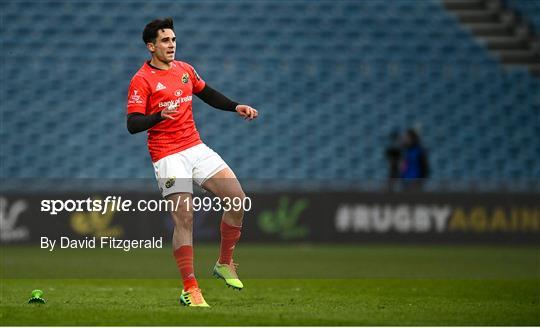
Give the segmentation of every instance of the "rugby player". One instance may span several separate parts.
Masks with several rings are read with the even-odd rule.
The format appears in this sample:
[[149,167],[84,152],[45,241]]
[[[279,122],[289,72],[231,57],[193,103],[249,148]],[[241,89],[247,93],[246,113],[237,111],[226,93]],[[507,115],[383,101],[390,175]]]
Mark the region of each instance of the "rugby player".
[[[174,256],[183,281],[183,289],[180,296],[181,304],[189,306],[208,307],[196,280],[193,265],[193,215],[191,203],[194,182],[221,198],[242,199],[246,197],[234,173],[219,155],[202,142],[194,122],[192,110],[192,95],[195,95],[212,107],[225,111],[235,112],[243,118],[249,120],[257,119],[258,111],[251,107],[234,102],[214,89],[201,78],[190,64],[175,60],[176,40],[172,18],[154,20],[145,26],[142,37],[152,59],[145,62],[132,79],[129,87],[127,105],[127,128],[131,134],[147,131],[148,148],[162,196],[180,205],[171,212],[175,225],[172,242]],[[233,251],[240,237],[244,213],[241,208],[235,207],[223,212],[220,229],[221,235],[220,256],[213,269],[214,275],[223,279],[227,286],[242,290],[243,286],[236,273],[236,265],[233,261]]]

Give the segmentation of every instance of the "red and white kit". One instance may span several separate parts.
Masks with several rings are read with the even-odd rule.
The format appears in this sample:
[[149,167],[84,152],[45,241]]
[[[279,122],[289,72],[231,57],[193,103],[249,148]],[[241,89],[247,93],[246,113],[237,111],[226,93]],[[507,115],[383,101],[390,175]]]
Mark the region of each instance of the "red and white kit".
[[192,66],[184,62],[174,61],[171,68],[167,70],[156,69],[145,63],[134,76],[131,81],[128,94],[127,109],[128,114],[135,113],[150,115],[172,106],[176,106],[178,113],[173,120],[167,119],[160,122],[148,130],[148,148],[154,166],[156,177],[163,196],[179,192],[193,192],[192,179],[200,185],[208,178],[227,166],[221,157],[202,142],[194,122],[192,108],[192,98],[194,93],[198,93],[205,87],[205,83]]

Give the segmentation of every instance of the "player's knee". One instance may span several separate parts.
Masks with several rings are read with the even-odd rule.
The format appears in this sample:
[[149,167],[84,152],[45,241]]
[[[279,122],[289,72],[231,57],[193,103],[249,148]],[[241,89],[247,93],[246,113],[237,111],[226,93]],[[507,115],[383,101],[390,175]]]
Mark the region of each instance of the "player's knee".
[[236,191],[235,192],[231,197],[233,201],[233,205],[231,208],[231,214],[237,218],[238,220],[242,220],[242,219],[244,215],[244,210],[247,196],[246,195],[242,189],[240,189]]
[[242,189],[241,189],[237,191],[235,197],[236,198],[242,201],[243,202],[244,202],[247,196],[246,195]]

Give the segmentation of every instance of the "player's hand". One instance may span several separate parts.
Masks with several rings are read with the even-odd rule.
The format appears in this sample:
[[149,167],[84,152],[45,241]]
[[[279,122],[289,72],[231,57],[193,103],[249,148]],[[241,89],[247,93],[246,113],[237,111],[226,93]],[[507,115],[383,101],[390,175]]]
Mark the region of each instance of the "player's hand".
[[237,105],[236,108],[237,113],[245,119],[250,120],[252,120],[258,117],[258,111],[255,109],[247,105]]
[[174,120],[175,119],[174,115],[178,113],[177,108],[177,106],[173,105],[172,105],[167,108],[161,111],[161,116],[162,118]]

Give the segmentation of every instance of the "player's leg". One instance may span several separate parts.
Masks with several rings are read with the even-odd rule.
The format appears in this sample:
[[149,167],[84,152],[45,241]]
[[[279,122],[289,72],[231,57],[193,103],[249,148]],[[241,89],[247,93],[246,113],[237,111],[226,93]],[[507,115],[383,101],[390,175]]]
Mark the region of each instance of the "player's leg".
[[208,307],[208,305],[205,301],[200,290],[194,273],[193,256],[193,213],[191,204],[192,196],[192,184],[189,161],[181,152],[164,158],[154,164],[156,176],[158,179],[158,183],[163,195],[169,202],[169,206],[172,206],[171,210],[171,214],[174,224],[174,228],[172,244],[174,257],[182,278],[184,288],[179,299],[183,305]]
[[175,225],[172,242],[174,255],[177,265],[182,277],[184,287],[180,299],[181,303],[190,306],[209,307],[203,297],[194,274],[193,253],[193,213],[191,203],[192,198],[190,193],[178,193],[170,195],[166,198],[171,201],[175,208],[171,213]]
[[[221,199],[228,198],[235,201],[235,203],[242,203],[246,196],[240,184],[233,171],[229,167],[225,167],[204,181],[202,187],[208,190]],[[243,206],[231,206],[230,210],[223,212],[222,221],[223,222],[229,225],[238,227],[242,226],[244,214]]]
[[237,243],[240,238],[244,214],[243,206],[242,205],[246,196],[242,189],[240,184],[233,172],[229,167],[225,167],[204,182],[203,187],[222,199],[227,198],[235,204],[240,204],[240,206],[231,206],[230,210],[223,212],[220,228],[221,233],[220,256],[214,268],[214,275],[225,280],[226,284],[230,287],[237,289],[243,289],[243,284],[239,279],[236,272],[236,265],[233,261],[233,253]]
[[[243,202],[245,195],[235,175],[219,155],[203,144],[198,146],[199,156],[200,160],[194,169],[194,180],[200,185],[222,199],[227,198],[234,203]],[[219,277],[224,279],[227,285],[234,288],[239,289],[243,288],[243,284],[238,278],[236,271],[236,265],[232,260],[234,248],[240,237],[244,213],[243,206],[230,206],[229,210],[223,212],[221,223],[221,238],[220,257],[214,268],[214,274]]]
[[183,281],[184,289],[187,290],[193,287],[198,287],[198,284],[194,274],[193,263],[193,245],[192,241],[193,227],[193,212],[187,202],[191,203],[191,193],[177,193],[167,196],[167,198],[174,207],[171,213],[172,218],[174,222],[174,228],[172,244],[174,256]]

